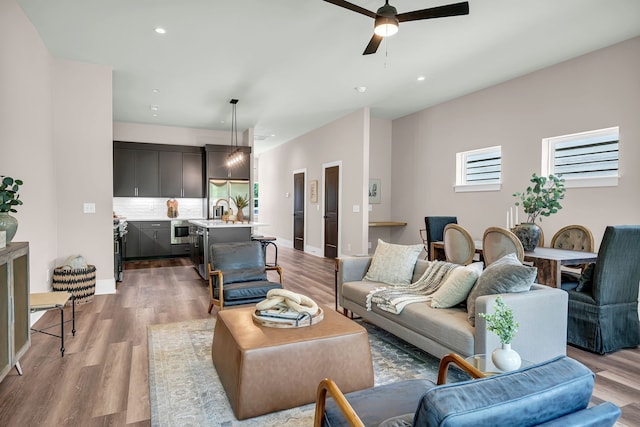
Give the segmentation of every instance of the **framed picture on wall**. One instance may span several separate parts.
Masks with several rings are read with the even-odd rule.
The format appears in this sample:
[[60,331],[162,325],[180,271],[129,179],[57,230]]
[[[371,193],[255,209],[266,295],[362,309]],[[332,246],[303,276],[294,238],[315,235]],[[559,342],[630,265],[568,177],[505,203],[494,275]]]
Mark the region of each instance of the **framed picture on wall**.
[[369,179],[369,202],[371,204],[381,204],[381,179]]
[[313,203],[317,203],[318,201],[318,180],[312,180],[310,183],[310,202]]

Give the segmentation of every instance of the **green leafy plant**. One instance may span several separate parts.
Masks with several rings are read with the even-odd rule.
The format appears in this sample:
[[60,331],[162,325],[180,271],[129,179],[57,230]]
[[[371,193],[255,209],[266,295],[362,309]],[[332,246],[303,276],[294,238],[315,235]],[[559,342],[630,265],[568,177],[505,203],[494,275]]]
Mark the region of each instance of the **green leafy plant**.
[[12,207],[24,204],[21,199],[20,201],[18,192],[20,185],[23,185],[23,181],[6,176],[0,176],[2,179],[0,186],[0,212],[18,212]]
[[565,190],[564,179],[552,174],[547,177],[539,176],[534,172],[530,181],[533,185],[527,187],[524,192],[517,192],[512,195],[520,199],[515,205],[518,206],[522,205],[524,211],[528,216],[528,223],[534,223],[539,216],[543,216],[547,217],[559,211],[562,207],[559,201],[564,198]]
[[519,324],[514,321],[512,309],[510,308],[503,302],[502,297],[496,297],[495,311],[494,314],[478,313],[480,317],[486,320],[487,326],[487,330],[495,333],[503,344],[510,344],[518,330]]
[[231,198],[235,204],[238,210],[241,210],[246,207],[249,206],[249,201],[248,194],[245,194],[245,196],[240,195],[236,195],[236,196]]

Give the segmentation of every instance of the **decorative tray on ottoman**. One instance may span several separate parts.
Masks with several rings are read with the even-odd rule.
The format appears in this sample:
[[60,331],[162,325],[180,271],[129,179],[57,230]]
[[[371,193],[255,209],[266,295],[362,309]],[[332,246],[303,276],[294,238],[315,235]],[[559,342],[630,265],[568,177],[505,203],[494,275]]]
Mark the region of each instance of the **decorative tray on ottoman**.
[[263,326],[277,328],[293,328],[311,326],[323,320],[324,315],[322,308],[318,308],[317,314],[311,316],[307,313],[297,313],[290,311],[275,309],[277,310],[264,310],[260,311],[256,310],[252,314],[254,322]]

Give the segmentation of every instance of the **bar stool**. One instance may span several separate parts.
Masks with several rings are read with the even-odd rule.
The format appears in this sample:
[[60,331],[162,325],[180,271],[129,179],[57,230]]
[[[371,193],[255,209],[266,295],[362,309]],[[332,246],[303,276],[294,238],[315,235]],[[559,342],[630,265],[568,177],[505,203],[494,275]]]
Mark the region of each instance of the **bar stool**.
[[[274,267],[278,265],[277,260],[278,252],[278,248],[275,243],[276,237],[267,237],[259,235],[254,235],[251,239],[260,242],[262,247],[265,259],[265,265],[267,266]],[[274,248],[274,263],[267,263],[267,249],[271,244]]]
[[[31,328],[32,332],[44,333],[44,334],[59,338],[61,339],[61,346],[60,350],[62,358],[64,355],[64,323],[71,321],[72,323],[72,332],[74,337],[76,332],[75,325],[75,297],[72,293],[63,291],[53,291],[55,292],[37,293],[30,293],[30,312],[45,311],[53,309],[59,309],[61,318],[60,323],[61,330],[59,336],[45,331],[58,325],[56,324],[52,325],[40,330]],[[64,318],[64,306],[71,298],[72,312],[72,319],[65,321]]]

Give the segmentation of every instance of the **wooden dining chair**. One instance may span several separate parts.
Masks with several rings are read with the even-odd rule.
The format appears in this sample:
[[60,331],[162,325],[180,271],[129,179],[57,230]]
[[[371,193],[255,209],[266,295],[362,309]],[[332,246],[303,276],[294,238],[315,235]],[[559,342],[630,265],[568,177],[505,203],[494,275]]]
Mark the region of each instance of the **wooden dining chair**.
[[493,262],[510,253],[515,253],[519,261],[523,263],[524,257],[524,249],[519,239],[510,231],[501,227],[488,227],[483,234],[483,257],[485,264],[485,268]]
[[[552,238],[550,247],[560,249],[589,252],[593,252],[595,247],[594,240],[592,233],[589,229],[581,225],[572,224],[564,227],[557,231]],[[562,270],[563,281],[573,281],[577,279],[582,271],[586,268],[588,264],[582,264],[578,265],[571,265],[563,266]],[[574,271],[578,269],[581,271]]]
[[445,226],[443,235],[444,249],[447,262],[463,265],[467,265],[471,263],[475,254],[475,245],[471,236],[467,230],[460,225],[451,223]]

